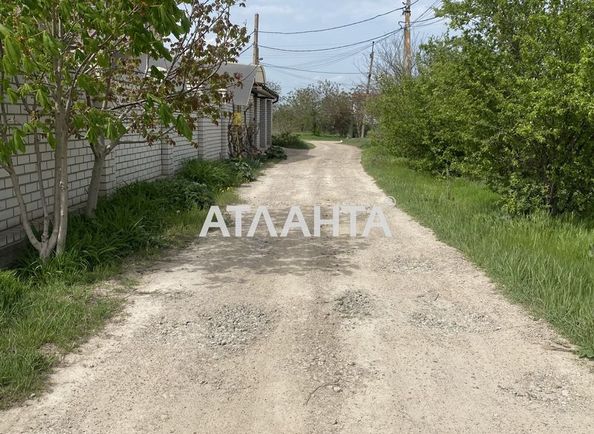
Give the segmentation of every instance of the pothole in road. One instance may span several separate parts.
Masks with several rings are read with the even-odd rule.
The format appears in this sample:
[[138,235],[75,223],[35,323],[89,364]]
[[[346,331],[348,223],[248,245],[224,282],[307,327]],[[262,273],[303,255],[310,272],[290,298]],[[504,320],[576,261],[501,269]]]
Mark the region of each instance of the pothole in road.
[[434,271],[435,267],[431,260],[424,258],[418,258],[401,256],[397,256],[392,258],[386,258],[377,262],[373,267],[374,271],[398,273],[425,273]]
[[536,402],[547,405],[564,406],[576,401],[576,396],[573,385],[567,378],[561,377],[548,373],[527,373],[513,385],[509,386],[503,386],[499,385],[499,389],[512,394],[516,397],[525,399],[529,401]]
[[239,304],[235,305],[224,305],[211,314],[206,315],[206,337],[210,343],[214,345],[231,349],[241,348],[263,337],[267,336],[274,327],[275,323],[275,317],[274,312],[267,312],[257,307],[244,304]]
[[458,332],[479,333],[496,330],[496,324],[487,314],[479,312],[470,312],[457,306],[445,307],[437,307],[426,308],[417,311],[412,314],[409,321],[415,326],[420,327],[437,330],[444,333],[454,333]]
[[373,305],[369,296],[358,290],[353,291],[347,291],[335,301],[334,310],[341,314],[341,316],[348,318],[363,318],[371,315]]

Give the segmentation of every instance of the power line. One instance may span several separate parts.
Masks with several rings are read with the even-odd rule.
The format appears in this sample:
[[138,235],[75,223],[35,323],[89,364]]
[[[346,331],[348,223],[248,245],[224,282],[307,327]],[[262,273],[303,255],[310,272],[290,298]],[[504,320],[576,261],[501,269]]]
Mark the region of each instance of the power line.
[[411,27],[416,29],[426,27],[428,27],[441,22],[446,19],[442,17],[433,21],[427,22],[426,22],[419,24],[413,23]]
[[302,62],[299,64],[294,64],[290,65],[291,67],[307,69],[324,68],[334,64],[342,62],[348,59],[356,56],[366,51],[370,48],[370,45],[364,47],[349,51],[350,52],[341,53],[337,56],[326,57],[323,59],[312,60],[307,62]]
[[276,65],[270,64],[265,63],[264,66],[269,68],[294,71],[301,72],[335,75],[361,75],[360,73],[350,72],[340,72],[320,71],[312,70],[296,68],[285,66]]
[[432,4],[423,11],[412,23],[413,24],[417,22],[428,12],[440,2],[440,0],[435,0]]
[[426,18],[421,20],[417,19],[412,22],[414,24],[418,23],[422,23],[434,20],[442,20],[443,18],[444,17],[440,17],[432,16],[434,17]]
[[324,48],[318,49],[288,49],[272,47],[268,46],[260,45],[261,48],[265,48],[271,50],[284,52],[299,53],[323,52],[336,50],[346,48],[352,47],[367,43],[374,41],[379,41],[387,38],[395,34],[401,30],[399,28],[398,30],[392,31],[383,35],[354,43],[333,47]]
[[403,9],[403,7],[397,8],[370,18],[347,24],[338,26],[320,29],[300,31],[288,32],[266,31],[261,31],[259,32],[265,34],[288,35],[308,34],[315,33],[319,33],[324,32],[346,28],[372,21],[381,17],[391,14],[395,12]]

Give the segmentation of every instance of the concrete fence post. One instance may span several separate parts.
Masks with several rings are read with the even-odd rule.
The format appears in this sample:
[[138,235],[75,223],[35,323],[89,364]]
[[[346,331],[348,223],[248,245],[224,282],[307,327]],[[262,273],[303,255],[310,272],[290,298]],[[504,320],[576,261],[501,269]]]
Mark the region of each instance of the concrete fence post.
[[161,148],[161,175],[164,177],[168,177],[173,175],[174,170],[173,151],[173,147],[169,144],[164,141],[160,144]]

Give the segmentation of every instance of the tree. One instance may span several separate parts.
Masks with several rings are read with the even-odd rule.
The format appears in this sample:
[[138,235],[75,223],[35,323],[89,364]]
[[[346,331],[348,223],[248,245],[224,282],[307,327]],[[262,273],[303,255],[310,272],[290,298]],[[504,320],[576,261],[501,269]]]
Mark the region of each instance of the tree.
[[[85,214],[92,216],[96,209],[102,172],[107,156],[122,143],[167,142],[173,145],[172,133],[182,134],[190,141],[199,119],[209,115],[216,123],[223,97],[219,89],[228,87],[230,82],[239,78],[217,73],[222,63],[234,60],[247,40],[246,29],[230,22],[230,8],[236,4],[237,0],[219,0],[214,2],[191,2],[180,8],[174,4],[164,14],[170,18],[167,23],[160,22],[161,26],[143,26],[142,31],[151,33],[150,37],[167,43],[167,50],[158,52],[164,61],[156,61],[146,49],[145,41],[135,35],[127,38],[111,51],[104,52],[110,63],[103,67],[99,64],[85,91],[88,114],[84,114],[83,123],[88,123],[86,118],[90,115],[104,118],[102,128],[87,136],[95,158]],[[140,140],[129,138],[128,133],[140,136]]]
[[351,129],[353,121],[353,104],[351,94],[343,90],[341,86],[336,83],[327,80],[318,82],[316,90],[319,95],[320,105],[320,127],[322,131],[346,137]]
[[[213,11],[225,12],[235,1],[220,0],[182,4],[175,0],[146,0],[142,2],[73,0],[8,0],[0,4],[0,57],[0,163],[9,173],[19,205],[23,227],[30,242],[45,260],[55,250],[58,255],[64,252],[68,225],[68,160],[70,140],[74,137],[85,137],[101,157],[103,139],[116,142],[131,125],[141,131],[152,131],[158,129],[149,109],[157,111],[159,121],[167,127],[172,126],[189,136],[188,107],[199,102],[208,105],[212,91],[208,91],[191,98],[184,97],[198,90],[205,67],[214,58],[224,57],[230,52],[226,44],[220,51],[218,44],[228,22],[228,15],[213,21],[209,35],[214,37],[215,44],[206,44],[204,28],[211,25]],[[28,142],[34,146],[37,157],[37,177],[39,182],[43,212],[41,233],[37,233],[31,222],[13,161],[15,154],[25,151]],[[44,190],[39,146],[42,141],[49,143],[54,151],[54,203],[52,211]],[[170,59],[172,67],[164,74],[156,67],[149,66],[143,76],[131,73],[141,55],[151,59]],[[20,101],[26,109],[25,122],[14,123],[8,113],[8,102],[14,104]],[[229,36],[239,41],[245,37],[245,32],[234,26]],[[199,14],[209,17],[203,22],[191,22]],[[127,95],[120,101],[115,97],[118,89]],[[165,46],[169,34],[177,39]],[[124,119],[133,122],[126,126]],[[177,110],[183,114],[173,116]]]
[[591,1],[577,0],[559,1],[537,0],[503,2],[495,0],[466,1],[458,3],[445,1],[442,13],[450,19],[455,32],[450,43],[459,46],[466,58],[465,65],[472,75],[472,81],[466,80],[460,84],[470,89],[480,87],[481,99],[486,102],[491,123],[490,133],[480,148],[481,169],[492,186],[506,196],[506,208],[513,212],[523,212],[541,207],[553,214],[574,211],[583,211],[594,202],[594,96],[592,82],[594,74],[594,28],[592,24],[594,5]]
[[380,82],[381,95],[375,106],[380,121],[382,138],[394,153],[408,158],[435,172],[463,174],[481,178],[501,194],[504,209],[515,215],[542,209],[550,213],[585,212],[594,208],[594,87],[594,29],[591,25],[594,3],[582,0],[555,2],[540,0],[514,1],[486,0],[446,1],[438,14],[449,18],[451,33],[424,45],[418,59],[418,73],[411,78]]
[[323,133],[336,134],[347,136],[353,123],[353,101],[351,93],[347,92],[339,85],[330,81],[320,81],[306,87],[297,89],[291,92],[282,101],[275,113],[275,128],[283,132],[297,131],[302,132],[311,132],[316,135]]

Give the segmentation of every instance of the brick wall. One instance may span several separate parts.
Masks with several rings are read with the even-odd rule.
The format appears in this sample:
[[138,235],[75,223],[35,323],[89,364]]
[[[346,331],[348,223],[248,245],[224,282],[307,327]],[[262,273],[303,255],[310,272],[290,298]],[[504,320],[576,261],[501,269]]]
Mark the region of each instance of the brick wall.
[[[212,160],[228,157],[228,145],[227,147],[229,120],[225,113],[218,125],[207,119],[201,120],[192,140],[198,144],[197,149],[184,137],[175,137],[175,147],[168,144],[157,144],[150,146],[142,141],[141,137],[127,136],[126,140],[134,143],[122,143],[107,157],[101,181],[100,195],[108,195],[119,187],[138,181],[157,179],[166,176],[172,176],[182,165],[184,161],[197,158]],[[26,238],[20,224],[20,212],[10,179],[5,170],[0,168],[0,267],[9,262],[18,245]],[[69,167],[69,203],[73,212],[85,206],[94,159],[91,149],[84,140],[72,140],[70,144]],[[41,195],[38,182],[36,166],[37,162],[33,147],[29,145],[26,153],[13,158],[30,218],[35,219],[42,216]],[[41,143],[41,153],[42,179],[49,206],[53,205],[54,171],[54,159],[53,152],[48,144]],[[26,122],[24,110],[18,105],[8,105],[10,121],[15,124]],[[261,121],[262,111],[256,109],[265,106],[256,98],[252,113]],[[223,113],[233,110],[229,104],[223,107]]]

